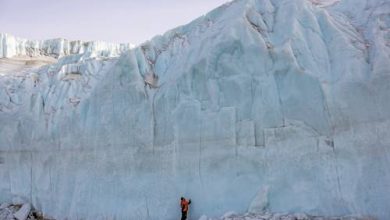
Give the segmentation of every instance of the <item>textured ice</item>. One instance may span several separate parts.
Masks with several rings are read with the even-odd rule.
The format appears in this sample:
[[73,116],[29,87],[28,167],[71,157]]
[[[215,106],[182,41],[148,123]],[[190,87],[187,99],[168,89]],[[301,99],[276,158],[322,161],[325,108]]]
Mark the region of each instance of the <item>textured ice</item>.
[[[265,208],[273,212],[303,212],[315,215],[335,216],[352,214],[373,216],[383,219],[389,218],[390,190],[390,137],[388,133],[390,125],[390,3],[386,1],[343,0],[339,2],[324,1],[320,4],[302,0],[238,0],[226,4],[187,25],[176,28],[133,49],[115,52],[119,57],[112,56],[108,53],[72,53],[68,46],[52,47],[42,55],[55,54],[56,62],[41,68],[0,75],[0,202],[8,201],[15,196],[22,196],[36,208],[55,218],[84,219],[114,218],[119,219],[178,219],[180,215],[178,204],[180,196],[190,197],[193,202],[190,212],[191,218],[198,218],[203,214],[215,218],[232,209],[238,213]],[[22,49],[11,49],[9,54],[7,48],[16,44],[3,41],[3,57],[25,54]],[[21,48],[39,48],[23,42]]]

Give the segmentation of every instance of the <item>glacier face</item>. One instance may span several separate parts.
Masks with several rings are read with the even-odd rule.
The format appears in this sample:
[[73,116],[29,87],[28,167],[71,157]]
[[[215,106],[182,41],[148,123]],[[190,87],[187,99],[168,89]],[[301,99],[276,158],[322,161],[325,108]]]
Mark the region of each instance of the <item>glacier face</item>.
[[[71,52],[70,44],[54,43],[44,48],[61,48],[54,54],[57,59],[53,64],[15,74],[0,75],[0,198],[5,201],[19,195],[30,201],[37,208],[58,219],[71,218],[99,219],[114,217],[118,219],[176,219],[179,215],[178,201],[181,196],[190,197],[193,202],[190,215],[194,218],[204,215],[219,216],[229,210],[244,212],[259,200],[274,212],[304,212],[323,215],[365,214],[384,219],[390,216],[387,206],[390,202],[389,186],[390,180],[390,139],[388,132],[390,125],[390,62],[390,4],[385,1],[336,1],[238,0],[226,4],[187,25],[172,30],[130,50],[114,50],[117,57],[109,53]],[[18,55],[48,55],[52,52],[29,53],[32,43],[19,43],[3,40],[3,58]]]
[[16,37],[8,34],[0,34],[0,58],[11,58],[15,56],[50,56],[56,58],[74,54],[84,54],[106,56],[117,56],[125,51],[135,46],[131,44],[121,44],[109,43],[101,41],[94,41],[86,42],[78,40],[76,41],[70,41],[65,39],[57,38],[59,39],[41,40],[29,40],[21,38]]

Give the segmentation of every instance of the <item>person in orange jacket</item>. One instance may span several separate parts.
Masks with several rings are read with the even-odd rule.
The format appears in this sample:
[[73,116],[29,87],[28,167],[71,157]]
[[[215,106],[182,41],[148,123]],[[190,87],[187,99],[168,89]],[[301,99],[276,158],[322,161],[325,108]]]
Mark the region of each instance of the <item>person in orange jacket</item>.
[[189,205],[191,204],[191,200],[189,198],[188,202],[184,197],[181,197],[181,201],[180,203],[182,214],[181,220],[186,220],[187,218],[187,213],[189,209]]

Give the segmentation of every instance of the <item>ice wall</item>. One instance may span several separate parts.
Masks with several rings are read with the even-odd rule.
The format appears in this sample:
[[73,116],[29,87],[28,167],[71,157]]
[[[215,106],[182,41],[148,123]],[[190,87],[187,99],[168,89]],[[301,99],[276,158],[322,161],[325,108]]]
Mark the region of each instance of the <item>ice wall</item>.
[[134,47],[132,44],[121,44],[111,43],[100,41],[92,41],[86,42],[78,40],[79,41],[72,41],[60,38],[56,39],[44,40],[29,40],[17,37],[7,34],[0,33],[0,58],[10,58],[16,56],[49,56],[57,58],[68,55],[77,54],[85,54],[107,56],[118,56],[124,51]]
[[387,60],[389,53],[389,4],[378,1],[367,9],[378,12],[369,17],[363,32],[356,28],[357,23],[346,15],[345,8],[337,5],[328,8],[302,0],[240,0],[228,3],[189,24],[170,31],[122,54],[119,58],[97,57],[83,58],[79,55],[64,56],[55,64],[18,76],[1,76],[0,81],[0,199],[8,200],[17,195],[31,201],[34,206],[48,215],[61,219],[69,218],[102,219],[114,217],[118,219],[177,219],[180,214],[178,204],[180,196],[190,197],[193,202],[190,215],[193,219],[202,215],[219,216],[230,210],[244,212],[257,201],[268,204],[266,208],[275,212],[305,212],[317,215],[365,214],[385,219],[390,216],[387,206],[390,202],[389,184],[390,180],[390,138],[387,134],[390,127],[390,71]]

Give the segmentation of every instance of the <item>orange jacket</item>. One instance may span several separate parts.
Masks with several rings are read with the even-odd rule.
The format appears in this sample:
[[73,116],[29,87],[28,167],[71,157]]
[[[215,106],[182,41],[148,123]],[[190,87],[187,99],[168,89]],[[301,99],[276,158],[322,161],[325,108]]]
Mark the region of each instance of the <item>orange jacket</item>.
[[191,200],[188,201],[184,199],[184,200],[181,201],[181,205],[180,203],[183,212],[187,212],[189,208],[189,204],[191,204]]

